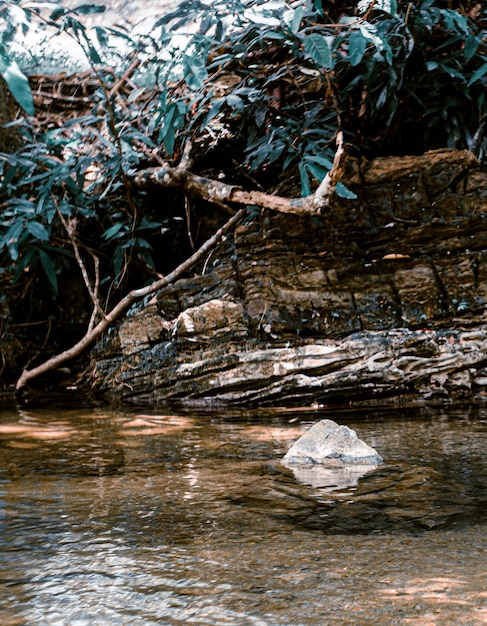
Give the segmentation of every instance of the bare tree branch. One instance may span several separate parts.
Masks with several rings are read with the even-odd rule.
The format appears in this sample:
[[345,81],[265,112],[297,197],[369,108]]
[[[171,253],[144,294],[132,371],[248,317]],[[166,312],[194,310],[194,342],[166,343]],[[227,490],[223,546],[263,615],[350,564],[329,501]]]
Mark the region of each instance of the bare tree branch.
[[16,384],[17,393],[31,380],[55,368],[81,354],[105,331],[136,301],[159,290],[178,279],[181,275],[199,261],[215,246],[220,242],[225,234],[235,226],[246,213],[245,209],[241,209],[219,229],[192,255],[176,268],[173,272],[145,287],[131,291],[114,306],[111,311],[107,313],[101,321],[84,335],[81,340],[67,350],[51,358],[30,370],[24,370]]
[[86,267],[80,253],[78,243],[76,237],[76,229],[77,223],[75,218],[71,218],[67,220],[60,210],[55,199],[53,199],[55,204],[58,216],[64,227],[72,247],[82,275],[84,282],[93,304],[93,310],[90,321],[89,330],[93,326],[97,313],[102,318],[106,316],[100,304],[98,296],[99,278],[99,260],[92,252],[91,255],[94,261],[95,269],[95,284],[92,286]]
[[337,150],[334,159],[332,169],[328,172],[316,191],[315,193],[313,202],[321,209],[329,205],[329,201],[335,190],[336,186],[344,172],[345,151],[343,144],[343,132],[339,131],[337,134]]
[[[189,171],[192,161],[190,157],[191,143],[187,142],[179,164],[175,167],[165,164],[159,167],[143,170],[134,177],[133,184],[140,188],[155,186],[161,186],[180,189],[185,194],[195,196],[221,206],[230,203],[257,206],[285,213],[302,214],[317,214],[327,206],[343,171],[345,152],[343,146],[343,136],[340,131],[337,135],[337,150],[332,168],[320,185],[315,193],[303,198],[294,198],[290,199],[257,191],[245,191],[235,186],[226,184],[216,180],[198,176]],[[245,213],[245,208],[237,212],[209,239],[190,257],[170,274],[141,289],[132,290],[107,313],[102,311],[97,298],[98,278],[96,278],[94,289],[90,283],[73,234],[70,230],[70,225],[63,220],[72,244],[94,307],[87,331],[81,340],[67,350],[51,358],[30,370],[25,369],[15,385],[18,392],[31,380],[59,366],[63,363],[79,355],[87,348],[125,312],[135,301],[159,290],[173,282],[200,259],[219,242],[225,233],[238,223]],[[95,325],[97,313],[103,316],[101,321]]]
[[343,173],[346,154],[343,145],[343,136],[340,131],[337,136],[338,147],[332,168],[320,185],[315,193],[303,198],[287,198],[268,194],[258,191],[245,191],[236,186],[230,185],[217,180],[203,177],[194,174],[183,166],[188,159],[186,149],[184,157],[179,165],[175,167],[165,164],[159,167],[146,169],[136,174],[133,180],[135,187],[146,188],[157,186],[180,189],[184,193],[215,203],[225,202],[262,207],[284,213],[305,214],[316,214],[328,207],[330,199]]

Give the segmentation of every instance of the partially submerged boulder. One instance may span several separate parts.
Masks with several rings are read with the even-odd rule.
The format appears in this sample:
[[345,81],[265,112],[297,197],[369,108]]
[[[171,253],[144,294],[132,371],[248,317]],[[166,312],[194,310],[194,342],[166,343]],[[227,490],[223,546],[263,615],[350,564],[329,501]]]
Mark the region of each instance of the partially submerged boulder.
[[370,446],[358,438],[355,431],[344,425],[339,425],[331,420],[321,420],[314,425],[294,443],[282,460],[284,465],[307,464],[325,464],[338,467],[349,464],[366,465],[378,465],[383,461],[382,457]]

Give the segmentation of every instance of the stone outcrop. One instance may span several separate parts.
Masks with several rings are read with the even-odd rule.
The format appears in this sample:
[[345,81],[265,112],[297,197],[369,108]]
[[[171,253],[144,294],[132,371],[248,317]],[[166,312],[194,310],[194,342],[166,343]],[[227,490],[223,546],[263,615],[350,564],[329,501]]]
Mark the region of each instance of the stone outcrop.
[[354,430],[346,426],[338,424],[331,420],[325,419],[316,423],[293,444],[281,461],[286,465],[305,464],[323,464],[331,466],[341,466],[349,464],[362,465],[378,465],[383,461],[382,457],[371,447],[359,438]]
[[307,403],[411,395],[445,396],[483,394],[487,383],[487,332],[485,311],[487,300],[487,174],[468,151],[433,151],[422,156],[351,161],[346,183],[359,196],[357,200],[335,202],[329,214],[315,217],[249,212],[249,216],[211,257],[203,274],[176,282],[136,308],[96,346],[92,354],[92,380],[95,388],[114,398],[144,402]]
[[0,151],[10,153],[14,152],[22,146],[22,138],[20,130],[18,126],[12,124],[19,115],[19,107],[15,101],[4,79],[0,75]]
[[339,425],[334,421],[326,419],[316,423],[299,438],[291,447],[281,461],[283,465],[292,470],[294,476],[299,482],[328,491],[354,486],[358,484],[359,479],[383,462],[382,457],[371,447],[359,438],[354,430],[344,425]]

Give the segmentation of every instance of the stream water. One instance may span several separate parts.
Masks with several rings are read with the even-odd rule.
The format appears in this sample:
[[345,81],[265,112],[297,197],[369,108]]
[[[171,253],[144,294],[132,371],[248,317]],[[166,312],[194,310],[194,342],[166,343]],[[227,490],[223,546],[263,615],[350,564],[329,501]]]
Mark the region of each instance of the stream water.
[[[123,412],[105,408],[21,410],[0,410],[0,623],[5,626],[201,624],[307,625],[472,625],[487,624],[486,532],[487,522],[487,407],[461,406],[445,408],[397,409],[212,412]],[[322,417],[350,426],[385,458],[385,464],[361,477],[297,476],[278,461],[305,429]]]

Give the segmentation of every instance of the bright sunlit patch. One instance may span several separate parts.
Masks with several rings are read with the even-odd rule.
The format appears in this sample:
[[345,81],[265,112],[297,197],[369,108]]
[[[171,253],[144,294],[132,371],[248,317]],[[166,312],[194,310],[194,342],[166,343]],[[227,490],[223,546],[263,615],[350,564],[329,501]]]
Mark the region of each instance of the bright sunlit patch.
[[17,441],[6,442],[8,443],[6,445],[10,448],[22,450],[35,449],[37,446],[37,444],[33,442],[21,441],[17,440]]
[[0,426],[0,434],[22,434],[31,430],[31,427],[25,426],[18,424],[4,424]]
[[65,439],[70,437],[74,431],[68,430],[41,429],[43,430],[34,430],[26,434],[26,436],[34,438],[43,440],[60,439]]
[[138,415],[133,419],[121,425],[123,429],[127,429],[130,435],[149,435],[166,434],[189,428],[193,428],[195,424],[194,420],[190,418],[174,416],[142,415]]
[[413,579],[409,581],[409,585],[403,588],[384,589],[382,592],[387,595],[402,595],[406,594],[411,595],[418,594],[442,592],[453,589],[457,589],[468,583],[463,580],[441,577],[428,579]]
[[46,427],[46,428],[39,427],[39,425],[33,426],[18,424],[4,424],[0,426],[0,435],[4,434],[9,435],[18,435],[22,437],[27,437],[44,440],[51,439],[62,439],[70,437],[74,431],[71,429],[63,429]]

